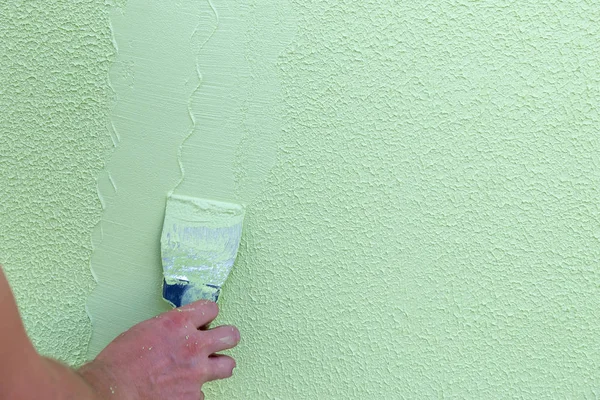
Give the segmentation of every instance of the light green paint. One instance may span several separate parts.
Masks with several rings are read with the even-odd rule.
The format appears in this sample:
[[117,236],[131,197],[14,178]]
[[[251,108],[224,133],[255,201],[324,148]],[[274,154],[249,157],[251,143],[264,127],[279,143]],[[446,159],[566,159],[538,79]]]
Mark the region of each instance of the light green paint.
[[[106,205],[101,226],[95,233],[92,264],[100,282],[88,304],[95,323],[90,355],[122,329],[161,310],[159,237],[165,196],[179,181],[178,150],[186,176],[177,193],[248,204],[241,253],[223,291],[221,322],[238,324],[243,340],[233,352],[239,364],[232,379],[207,386],[207,398],[330,398],[597,398],[600,394],[600,289],[599,128],[600,90],[600,5],[582,0],[560,2],[458,1],[453,2],[293,1],[290,6],[264,0],[197,2],[179,1],[168,7],[161,3],[132,0],[111,18],[119,53],[110,75],[117,99],[110,117],[121,139],[98,184]],[[30,181],[41,168],[27,162],[27,149],[2,140],[1,148],[14,154],[12,164],[1,163],[2,173],[30,171],[1,184],[3,194]],[[76,165],[84,174],[103,153],[94,138],[68,131],[81,142]],[[19,196],[24,221],[34,221],[41,195],[29,189]],[[61,300],[19,297],[23,310],[43,314]],[[39,223],[17,227],[20,233],[5,252],[15,259],[28,244],[24,235]],[[25,281],[16,282],[19,268],[35,277],[34,259],[13,264],[10,278],[25,294]],[[38,154],[67,154],[57,147],[58,130],[49,130],[50,139]],[[90,227],[96,210],[90,206],[88,214],[74,214],[77,226]],[[26,40],[39,34],[31,27],[13,52],[35,47]],[[19,127],[18,107],[7,103],[6,120]],[[76,260],[84,260],[90,249],[68,245]],[[94,65],[83,81],[101,82],[101,70]],[[34,137],[44,118],[35,125],[23,125],[23,137]],[[51,249],[57,237],[41,236],[35,243]],[[87,111],[66,103],[59,109],[85,116]],[[82,261],[60,270],[63,277],[86,264]],[[110,49],[108,36],[97,35],[98,48]],[[26,73],[20,72],[15,88],[27,89]],[[86,48],[82,60],[96,60],[95,49]],[[57,107],[47,97],[41,97],[36,104]],[[69,310],[81,309],[82,303],[73,299]],[[65,86],[47,86],[48,96]],[[69,188],[57,179],[51,189]],[[73,17],[72,8],[54,14]],[[74,238],[72,226],[59,225]],[[40,67],[31,76],[46,76]],[[87,98],[77,91],[73,99]]]
[[69,0],[20,1],[4,0],[0,2],[0,258],[15,293],[26,327],[36,346],[42,353],[52,355],[72,364],[83,363],[92,329],[83,304],[95,284],[89,266],[91,251],[90,231],[99,220],[102,212],[94,180],[102,168],[105,156],[112,145],[107,132],[107,117],[111,99],[107,76],[114,50],[110,37],[108,6],[94,0]]

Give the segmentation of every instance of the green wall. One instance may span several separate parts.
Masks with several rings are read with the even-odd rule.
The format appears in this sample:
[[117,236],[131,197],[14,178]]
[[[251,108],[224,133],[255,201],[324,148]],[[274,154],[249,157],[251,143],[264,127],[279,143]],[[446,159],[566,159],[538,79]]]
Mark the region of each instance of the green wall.
[[81,363],[84,359],[92,330],[84,307],[86,298],[95,284],[90,272],[91,230],[99,221],[102,211],[95,182],[111,146],[107,118],[111,105],[111,92],[107,83],[107,76],[114,50],[112,45],[108,9],[95,0],[71,1],[62,0],[24,1],[2,0],[0,7],[0,260],[14,289],[24,320],[34,342],[41,351],[71,363]]
[[222,294],[220,322],[238,324],[244,340],[232,353],[239,361],[233,379],[206,386],[208,398],[292,399],[401,398],[598,398],[600,394],[600,208],[597,204],[600,184],[600,58],[600,6],[584,0],[558,2],[468,1],[429,2],[244,0],[239,2],[183,0],[170,3],[136,0],[112,6],[86,2],[11,2],[0,4],[0,198],[0,258],[15,289],[29,331],[41,351],[75,364],[92,355],[123,329],[162,310],[158,240],[166,193],[176,187],[178,193],[244,202],[248,208],[240,255]]

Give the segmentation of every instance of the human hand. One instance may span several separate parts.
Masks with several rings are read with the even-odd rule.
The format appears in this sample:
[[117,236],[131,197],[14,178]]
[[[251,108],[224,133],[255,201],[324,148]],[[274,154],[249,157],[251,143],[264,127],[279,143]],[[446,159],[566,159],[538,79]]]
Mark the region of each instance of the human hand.
[[208,324],[215,319],[218,313],[218,306],[213,302],[201,300],[167,312],[138,324],[119,336],[104,349],[94,360],[80,368],[79,373],[103,398],[130,400],[162,400],[166,399],[189,400],[205,399],[200,389],[204,382],[231,377],[235,363],[232,357],[215,353],[237,346],[240,339],[239,331],[234,326],[221,326],[208,330]]

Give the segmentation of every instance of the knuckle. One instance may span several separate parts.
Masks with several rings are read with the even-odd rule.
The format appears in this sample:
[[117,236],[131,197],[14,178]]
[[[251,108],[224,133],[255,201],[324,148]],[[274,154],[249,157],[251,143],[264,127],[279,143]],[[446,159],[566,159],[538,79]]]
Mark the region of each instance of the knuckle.
[[167,329],[171,331],[185,326],[187,321],[187,317],[181,313],[176,312],[170,312],[162,318],[158,319],[163,327],[163,328]]
[[182,341],[186,342],[183,345],[184,352],[187,357],[194,357],[202,353],[205,349],[206,345],[205,341],[201,340],[195,336],[186,336],[186,338]]
[[207,381],[210,376],[211,376],[211,370],[207,364],[205,363],[202,363],[198,364],[196,369],[197,375],[200,379],[202,381]]
[[211,348],[221,342],[220,336],[215,335],[211,334],[204,334],[201,339],[205,346]]

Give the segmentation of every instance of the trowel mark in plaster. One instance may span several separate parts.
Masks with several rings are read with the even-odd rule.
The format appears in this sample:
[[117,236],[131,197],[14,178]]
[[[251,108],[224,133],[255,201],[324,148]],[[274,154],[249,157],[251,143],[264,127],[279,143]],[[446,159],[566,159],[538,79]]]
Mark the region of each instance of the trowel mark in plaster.
[[[94,254],[97,248],[97,244],[104,239],[104,231],[102,223],[102,218],[100,218],[92,229],[91,238],[91,254]],[[113,118],[109,117],[109,133],[113,146],[113,152],[121,141],[119,133],[115,126]],[[114,62],[119,52],[118,43],[115,36],[112,20],[109,18],[108,22],[109,26],[111,43],[113,47],[112,64],[114,67]],[[112,105],[110,115],[112,115],[117,102],[117,93],[113,85],[109,69],[107,76],[107,84],[112,94]],[[100,180],[96,177],[96,190],[103,212],[106,210],[106,204],[100,184]],[[123,12],[127,0],[117,0],[109,6],[114,9]],[[96,287],[99,283],[99,278],[93,267],[92,256],[89,257],[89,269],[96,285]],[[115,193],[117,192],[117,187],[111,173],[106,167],[106,160],[104,171],[106,171],[109,180]],[[86,300],[85,307],[85,311],[91,323],[95,322],[94,321]],[[91,329],[88,343],[90,342],[93,334],[93,329]]]
[[117,187],[112,175],[106,168],[99,175],[96,179],[96,185],[97,195],[100,201],[102,209],[105,210],[107,206],[107,198],[112,197],[117,194]]
[[[119,134],[114,125],[114,121],[110,121],[110,134],[113,145],[113,148],[116,148],[119,143],[120,143],[121,139]],[[114,88],[113,90],[111,86],[111,90],[114,92]]]
[[115,192],[116,194],[117,192],[117,187],[115,182],[110,171],[107,171],[109,180],[112,185]]
[[[116,148],[118,144],[122,140],[114,124],[114,121],[110,117],[110,136],[113,143],[113,147]],[[112,22],[109,18],[109,27],[111,35],[111,42],[114,50],[113,53],[113,57],[116,58],[116,56],[119,52],[118,44],[115,36]],[[110,68],[107,79],[108,85],[112,94],[112,108],[114,109],[116,102],[117,93],[113,86],[112,81],[110,75]],[[120,4],[113,5],[118,9],[122,9]],[[114,66],[114,59],[113,64]],[[123,4],[124,7],[124,1]],[[112,109],[111,112],[112,115]]]
[[98,198],[100,202],[101,206],[101,209],[104,210],[106,209],[106,203],[102,194],[98,187],[98,179],[96,179],[97,191]]
[[[219,15],[211,0],[206,0],[213,13],[215,20],[215,25],[213,29],[206,39],[202,42],[198,48],[196,59],[196,77],[198,82],[195,88],[191,94],[188,101],[188,114],[192,122],[192,127],[178,148],[177,159],[181,174],[179,181],[169,193],[169,194],[173,194],[183,181],[185,176],[185,171],[182,160],[183,147],[196,130],[197,124],[192,108],[192,104],[194,96],[201,88],[203,81],[203,77],[199,67],[199,54],[206,44],[214,35],[218,29],[219,25]],[[200,30],[201,23],[199,21],[189,38],[193,41],[195,36],[197,35]]]

